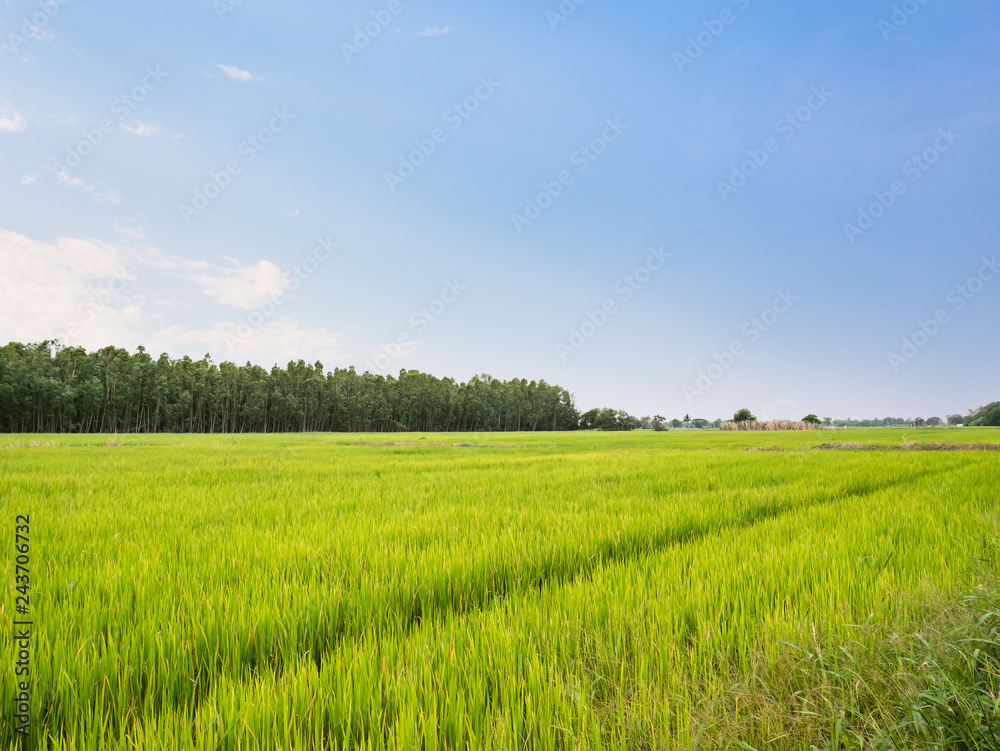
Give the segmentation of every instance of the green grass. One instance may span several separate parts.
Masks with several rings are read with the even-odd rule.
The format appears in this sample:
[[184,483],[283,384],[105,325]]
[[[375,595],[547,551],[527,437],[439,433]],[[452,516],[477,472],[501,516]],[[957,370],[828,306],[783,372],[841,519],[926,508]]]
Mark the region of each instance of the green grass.
[[[34,739],[51,748],[532,748],[706,748],[738,742],[757,748],[830,748],[834,732],[860,747],[878,734],[873,717],[894,717],[873,692],[828,678],[855,670],[945,593],[982,584],[976,564],[1000,517],[1000,455],[996,452],[814,451],[820,443],[1000,443],[1000,429],[943,429],[767,433],[704,432],[535,434],[0,436],[0,515],[12,541],[15,515],[31,513]],[[0,662],[0,705],[12,706],[12,665]],[[819,679],[803,666],[798,650],[824,657]],[[4,579],[14,585],[13,545],[3,552]],[[0,748],[15,748],[9,721],[0,728]],[[0,629],[0,652],[12,655],[11,630]],[[4,618],[13,620],[13,590],[2,602]],[[892,684],[903,698],[915,683]],[[963,676],[946,660],[943,675]]]

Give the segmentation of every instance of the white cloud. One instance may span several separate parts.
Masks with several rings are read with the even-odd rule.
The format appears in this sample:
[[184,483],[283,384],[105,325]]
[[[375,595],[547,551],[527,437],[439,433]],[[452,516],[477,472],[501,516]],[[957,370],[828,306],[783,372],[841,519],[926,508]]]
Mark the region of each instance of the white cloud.
[[37,176],[33,174],[27,174],[21,179],[20,184],[23,185],[28,185],[36,181]]
[[238,322],[218,322],[206,331],[182,326],[172,326],[161,329],[146,348],[153,352],[166,351],[176,358],[186,353],[196,358],[209,351],[217,362],[228,360],[241,364],[248,361],[268,367],[275,364],[284,366],[290,361],[301,359],[311,362],[319,360],[326,366],[345,361],[346,355],[341,346],[343,337],[322,328],[307,328],[291,318],[284,317],[279,320],[266,322],[256,328],[242,328]]
[[133,260],[129,251],[90,239],[57,238],[52,244],[34,240],[0,228],[0,260],[5,271],[0,276],[0,340],[30,342],[59,338],[63,343],[78,344],[95,348],[114,343],[123,345],[134,340],[135,333],[131,326],[136,320],[136,312],[121,313],[132,304],[127,296],[129,280],[134,277],[128,269]]
[[0,130],[15,133],[22,132],[27,129],[27,125],[22,116],[13,106],[10,102],[0,99]]
[[129,244],[146,240],[147,236],[143,230],[139,227],[133,227],[118,221],[114,221],[113,226],[122,241]]
[[454,31],[454,26],[446,26],[442,28],[433,27],[429,25],[425,25],[424,29],[416,33],[418,36],[429,37],[440,36]]
[[126,132],[133,135],[141,137],[147,137],[157,135],[160,131],[157,125],[139,122],[135,125],[127,124],[123,124],[122,129]]
[[68,172],[62,171],[57,174],[58,182],[75,187],[86,187],[87,184],[80,178],[72,177]]
[[191,275],[190,279],[202,287],[203,292],[220,304],[231,305],[246,310],[252,310],[261,302],[268,299],[272,294],[282,292],[290,286],[282,271],[271,262],[263,260],[252,266],[244,267],[236,264],[234,268],[218,268],[209,266],[214,275]]
[[100,186],[87,183],[80,178],[74,177],[65,171],[60,171],[57,175],[59,182],[68,186],[81,188],[86,192],[91,195],[95,202],[111,204],[117,204],[123,202],[123,196],[102,182]]
[[217,64],[217,66],[225,75],[231,79],[242,82],[247,82],[255,80],[263,80],[263,76],[256,76],[248,71],[233,65]]
[[[345,361],[342,335],[320,328],[311,328],[289,317],[268,318],[248,324],[249,315],[220,309],[218,316],[207,316],[204,328],[176,323],[176,315],[190,315],[191,307],[182,294],[172,298],[161,299],[167,279],[197,282],[217,303],[248,309],[275,290],[287,287],[278,268],[265,260],[253,266],[222,269],[208,262],[184,260],[150,247],[132,248],[129,243],[145,239],[140,228],[115,225],[125,244],[113,245],[88,238],[58,238],[49,244],[0,228],[0,331],[0,341],[38,342],[57,338],[64,344],[95,350],[110,345],[131,349],[143,343],[151,353],[167,352],[171,357],[199,357],[209,351],[216,361],[253,362],[268,366],[302,358],[330,365]],[[141,293],[139,283],[158,290],[152,301]],[[207,273],[194,277],[177,271],[198,268]]]

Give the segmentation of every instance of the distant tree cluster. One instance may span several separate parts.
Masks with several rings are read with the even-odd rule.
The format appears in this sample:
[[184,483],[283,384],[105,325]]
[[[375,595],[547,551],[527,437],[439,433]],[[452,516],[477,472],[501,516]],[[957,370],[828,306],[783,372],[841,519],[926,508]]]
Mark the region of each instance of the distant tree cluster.
[[911,418],[887,417],[885,418],[875,418],[858,420],[854,420],[850,418],[844,419],[824,418],[824,425],[841,428],[854,427],[904,427],[921,426],[927,422],[922,418]]
[[637,427],[641,429],[650,429],[656,431],[663,431],[668,429],[666,426],[666,418],[660,415],[653,416],[655,417],[645,416],[639,419]]
[[685,415],[683,419],[673,419],[668,423],[664,420],[664,430],[669,424],[669,427],[679,429],[683,428],[702,429],[718,428],[722,422],[721,417],[713,421],[702,418],[691,418],[690,415]]
[[0,349],[0,432],[183,432],[212,433],[335,431],[522,431],[595,429],[620,430],[636,428],[638,421],[620,410],[592,410],[581,417],[568,390],[545,382],[520,379],[501,381],[484,374],[462,383],[413,371],[401,371],[398,377],[356,373],[353,367],[325,372],[322,363],[290,362],[286,368],[213,363],[208,355],[196,362],[188,357],[172,360],[165,353],[155,360],[140,346],[134,354],[111,346],[95,352],[44,342],[36,344],[11,343]]
[[[954,426],[1000,426],[1000,402],[995,402],[971,411],[965,416],[957,414],[947,415],[944,419],[934,416],[928,418],[918,417],[911,418],[891,417],[857,420],[849,419],[836,419],[828,417],[823,418],[822,424],[828,427],[849,428],[868,427],[937,427],[945,425]],[[809,415],[802,420],[809,422],[819,421],[815,415]]]
[[582,430],[620,431],[629,431],[641,427],[641,423],[624,411],[607,408],[593,409],[580,416],[579,425]]
[[1000,427],[1000,402],[994,402],[974,410],[970,410],[968,416],[964,420],[964,424],[969,426]]

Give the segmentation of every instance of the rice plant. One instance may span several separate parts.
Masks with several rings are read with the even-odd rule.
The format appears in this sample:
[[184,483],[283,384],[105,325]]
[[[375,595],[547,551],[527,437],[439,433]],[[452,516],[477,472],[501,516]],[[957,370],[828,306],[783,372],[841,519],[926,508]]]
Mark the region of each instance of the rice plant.
[[[379,435],[210,436],[43,436],[33,449],[0,437],[0,514],[11,531],[17,514],[32,514],[32,747],[134,749],[691,748],[703,742],[803,748],[823,742],[823,723],[788,720],[816,715],[852,734],[871,697],[858,689],[829,700],[807,679],[771,685],[766,701],[750,686],[803,651],[824,676],[856,670],[854,651],[821,646],[914,613],[926,588],[951,591],[974,576],[977,541],[995,533],[1000,468],[992,451],[817,451],[824,438],[808,431],[767,435],[775,451],[749,452],[759,435],[646,431],[634,434]],[[845,442],[900,444],[899,430],[840,431]],[[934,441],[996,443],[996,430],[935,431]],[[10,662],[4,661],[0,697],[5,708],[15,699]],[[2,725],[0,748],[22,748],[9,723]],[[2,629],[0,650],[13,653],[12,632]],[[4,572],[13,583],[15,557],[4,552]]]

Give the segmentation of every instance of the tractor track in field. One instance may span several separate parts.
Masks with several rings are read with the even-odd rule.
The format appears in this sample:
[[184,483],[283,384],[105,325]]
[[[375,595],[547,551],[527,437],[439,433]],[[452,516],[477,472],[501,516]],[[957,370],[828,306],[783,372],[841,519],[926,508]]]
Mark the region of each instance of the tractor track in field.
[[[674,529],[654,535],[632,535],[625,539],[608,540],[576,567],[541,569],[534,575],[517,576],[509,570],[497,572],[496,586],[488,588],[480,595],[470,593],[456,601],[435,603],[428,609],[420,601],[396,603],[401,610],[410,607],[398,629],[382,634],[380,638],[408,638],[426,624],[439,623],[450,618],[462,618],[472,613],[487,611],[510,597],[536,590],[540,592],[546,587],[561,587],[587,581],[599,569],[662,552],[674,547],[717,535],[723,531],[754,526],[806,509],[850,499],[858,499],[902,485],[969,469],[969,465],[939,469],[926,469],[888,480],[852,483],[840,489],[840,493],[828,493],[794,506],[763,504],[721,524]],[[324,644],[325,649],[309,654],[318,671],[346,645],[354,643],[367,629],[362,625],[354,624],[338,632]],[[189,708],[195,714],[217,682],[211,672],[198,675],[198,689]],[[286,668],[285,663],[266,665],[265,661],[256,665],[256,672],[269,669],[282,678]],[[253,679],[251,674],[236,678],[240,684]]]
[[[968,470],[982,462],[964,465],[917,470],[884,480],[848,481],[841,487],[812,493],[796,504],[762,503],[717,524],[707,524],[691,519],[655,534],[635,533],[615,539],[607,539],[570,564],[548,566],[536,560],[534,569],[519,573],[510,567],[496,569],[489,585],[479,590],[459,593],[450,590],[445,598],[425,603],[418,597],[411,601],[400,600],[385,605],[404,612],[398,627],[379,635],[379,639],[408,639],[425,626],[488,611],[512,597],[552,588],[587,582],[600,569],[649,556],[730,530],[753,526],[806,509],[847,500],[863,498],[895,487]],[[293,663],[286,663],[279,657],[276,662],[261,654],[261,659],[247,673],[243,664],[231,675],[218,675],[198,656],[194,656],[196,683],[192,692],[182,699],[194,729],[194,722],[205,701],[221,680],[228,679],[234,685],[253,685],[257,672],[272,671],[280,681]],[[342,623],[333,625],[336,630],[308,658],[317,671],[365,634],[368,624]],[[379,733],[391,726],[394,718],[382,717],[382,728],[366,727],[365,733]]]
[[[439,622],[450,618],[461,619],[474,612],[485,613],[511,596],[526,595],[536,586],[539,592],[546,586],[563,587],[585,582],[599,569],[658,553],[740,527],[752,527],[803,510],[847,500],[855,500],[902,485],[969,469],[967,465],[942,469],[927,469],[888,481],[860,483],[847,486],[838,494],[830,494],[799,505],[782,507],[773,505],[761,506],[725,524],[690,530],[687,534],[666,533],[651,537],[633,536],[629,545],[613,545],[609,543],[587,560],[587,564],[573,571],[542,578],[533,586],[509,587],[490,596],[479,598],[480,602],[464,601],[461,607],[454,607],[435,612],[432,617],[412,619],[394,636],[409,638],[427,622]],[[388,713],[381,717],[378,726],[368,724],[367,719],[361,721],[366,738],[381,733],[386,744],[390,741],[388,734],[398,718],[395,714]],[[354,743],[359,739],[352,736],[334,736],[338,743]],[[324,660],[335,654],[343,642],[338,642],[334,648],[324,655]]]

